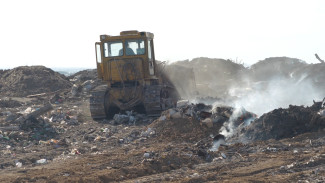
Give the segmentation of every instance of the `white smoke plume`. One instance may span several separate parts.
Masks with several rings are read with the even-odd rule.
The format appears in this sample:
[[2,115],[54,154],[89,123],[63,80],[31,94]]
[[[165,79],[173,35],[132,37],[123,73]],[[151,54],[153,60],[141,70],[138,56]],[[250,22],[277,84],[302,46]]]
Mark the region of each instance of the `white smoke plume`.
[[318,91],[308,79],[302,78],[298,80],[280,78],[265,82],[249,82],[247,88],[231,88],[228,93],[233,96],[237,96],[239,98],[237,100],[233,101],[232,105],[244,107],[247,111],[251,111],[259,116],[263,114],[271,111],[278,108],[286,108],[290,105],[302,105],[309,106],[313,104],[313,100],[318,101],[324,99],[324,92]]
[[[302,105],[309,106],[313,104],[313,100],[318,101],[322,100],[324,97],[324,92],[319,91],[308,79],[307,81],[305,74],[303,78],[299,78],[298,80],[279,78],[266,82],[246,82],[249,83],[246,87],[238,88],[233,87],[229,90],[229,94],[237,99],[227,104],[234,107],[235,109],[232,115],[219,131],[219,135],[220,134],[225,136],[226,140],[232,137],[236,133],[239,128],[234,125],[235,120],[240,116],[247,111],[252,112],[260,116],[275,109],[280,108],[286,108],[290,105]],[[245,126],[249,125],[254,119],[254,118],[245,121],[242,125]],[[220,103],[216,103],[215,105],[220,105]],[[219,142],[215,142],[217,146]]]

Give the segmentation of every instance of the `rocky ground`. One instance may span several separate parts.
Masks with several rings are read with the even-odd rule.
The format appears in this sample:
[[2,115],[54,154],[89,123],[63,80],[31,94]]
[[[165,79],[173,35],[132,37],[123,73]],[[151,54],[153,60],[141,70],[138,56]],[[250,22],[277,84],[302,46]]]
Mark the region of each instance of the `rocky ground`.
[[[47,82],[67,82],[66,87],[49,89],[46,85],[40,86],[35,90],[28,84],[23,95],[8,94],[4,81],[11,81],[16,84],[12,87],[24,85],[11,74],[12,70],[0,72],[2,87],[1,91],[0,111],[0,182],[325,182],[325,120],[324,101],[317,101],[311,106],[293,106],[275,109],[258,117],[253,111],[222,105],[208,105],[211,100],[218,101],[219,98],[202,97],[196,101],[206,102],[193,104],[184,101],[179,107],[162,112],[161,117],[151,118],[144,115],[131,112],[115,115],[114,119],[93,121],[89,112],[89,91],[99,83],[93,70],[83,71],[67,78],[54,72],[47,72],[49,76]],[[40,67],[27,69],[43,73],[47,68]],[[15,71],[22,78],[27,78],[22,72]],[[41,74],[36,74],[36,78],[45,77]]]

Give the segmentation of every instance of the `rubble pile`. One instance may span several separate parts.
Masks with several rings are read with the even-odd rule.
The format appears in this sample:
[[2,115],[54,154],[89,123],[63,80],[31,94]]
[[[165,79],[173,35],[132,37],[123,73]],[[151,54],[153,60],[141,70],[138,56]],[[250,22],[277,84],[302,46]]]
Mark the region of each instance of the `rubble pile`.
[[5,70],[2,74],[0,80],[0,94],[3,96],[7,96],[24,97],[28,95],[52,92],[64,89],[68,89],[72,86],[66,77],[50,69],[43,66],[22,66],[9,70]]
[[[188,104],[190,105],[185,105],[181,107],[171,109],[164,111],[160,117],[155,121],[149,125],[150,128],[155,129],[157,135],[165,140],[172,141],[176,140],[191,141],[196,141],[206,137],[210,135],[214,131],[219,130],[217,129],[221,127],[217,125],[213,126],[212,121],[210,126],[204,125],[200,122],[209,116],[211,116],[211,111],[212,107],[201,104],[193,105],[195,104]],[[207,116],[203,115],[207,112]]]
[[148,126],[155,130],[157,135],[161,137],[162,139],[170,141],[176,141],[180,139],[183,141],[195,142],[206,138],[210,138],[211,142],[213,137],[217,136],[224,125],[231,122],[234,127],[237,127],[244,123],[248,120],[252,120],[256,118],[256,115],[243,109],[238,114],[238,110],[232,107],[228,106],[218,106],[214,108],[210,105],[206,105],[202,103],[195,104],[183,103],[182,102],[182,106],[164,111],[158,119]]
[[68,77],[69,79],[73,84],[71,91],[72,96],[76,96],[85,95],[89,94],[89,91],[99,85],[103,84],[103,83],[99,78],[98,80],[97,69],[88,69],[90,70],[86,70],[80,71]]
[[239,130],[239,134],[236,134],[234,138],[241,142],[246,140],[251,141],[262,140],[275,139],[277,140],[285,138],[289,138],[308,132],[313,132],[321,130],[325,127],[325,116],[322,115],[325,107],[324,102],[315,102],[311,107],[297,106],[290,105],[289,108],[285,109],[280,108],[272,111],[263,115],[251,123],[250,125]]

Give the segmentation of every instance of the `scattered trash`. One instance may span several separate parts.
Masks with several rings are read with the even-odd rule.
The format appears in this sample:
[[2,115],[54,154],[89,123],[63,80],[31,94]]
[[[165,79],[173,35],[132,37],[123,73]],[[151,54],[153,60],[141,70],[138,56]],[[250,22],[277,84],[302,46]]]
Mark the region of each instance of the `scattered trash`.
[[46,164],[47,162],[47,160],[45,159],[39,159],[41,160],[37,160],[36,163],[39,164]]
[[145,131],[141,132],[140,136],[144,137],[148,137],[154,135],[155,135],[155,131],[151,128],[149,128]]
[[150,153],[146,152],[145,151],[144,156],[145,158],[149,158],[150,157]]
[[137,118],[136,113],[133,113],[132,111],[126,111],[126,114],[115,114],[113,118],[116,125],[117,124],[135,124],[136,120],[137,122]]
[[22,167],[22,163],[21,162],[17,162],[16,165],[16,167],[21,168]]
[[103,128],[101,129],[103,133],[109,133],[111,131],[107,128]]
[[262,151],[273,152],[277,152],[279,150],[276,148],[267,147],[265,150]]
[[220,153],[223,158],[226,159],[228,157],[223,153],[222,152]]
[[82,154],[77,150],[79,149],[72,149],[70,153],[70,154],[77,155]]
[[183,107],[189,104],[189,100],[179,100],[181,101],[177,101],[177,106],[176,104],[177,108],[182,107]]
[[295,163],[293,163],[286,166],[288,169],[289,169],[293,167],[294,167]]
[[294,151],[293,149],[293,153],[296,154],[298,153],[298,150],[295,149]]
[[53,139],[52,139],[45,141],[41,140],[40,139],[39,144],[48,144],[46,145],[52,144],[56,144],[60,141]]
[[95,141],[99,141],[103,138],[101,136],[97,136],[94,140]]

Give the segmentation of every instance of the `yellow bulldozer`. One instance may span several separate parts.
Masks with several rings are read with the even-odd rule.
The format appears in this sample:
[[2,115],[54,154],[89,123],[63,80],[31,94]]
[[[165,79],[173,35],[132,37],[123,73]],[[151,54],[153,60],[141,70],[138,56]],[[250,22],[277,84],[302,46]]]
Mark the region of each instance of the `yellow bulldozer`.
[[90,110],[92,118],[96,119],[105,118],[112,118],[117,113],[123,111],[132,110],[147,114],[151,116],[159,115],[161,111],[175,106],[179,98],[179,94],[168,77],[164,74],[162,65],[155,60],[154,45],[153,40],[154,36],[151,32],[128,31],[122,31],[119,36],[100,35],[100,42],[95,42],[97,67],[98,77],[104,81],[106,85],[101,85],[92,90],[90,98]]

